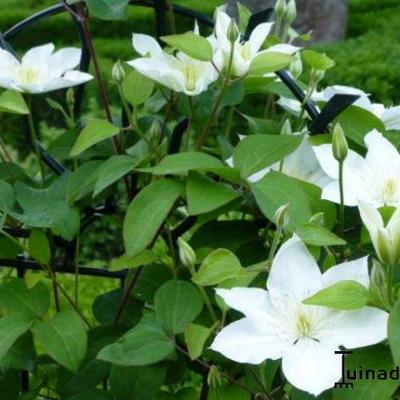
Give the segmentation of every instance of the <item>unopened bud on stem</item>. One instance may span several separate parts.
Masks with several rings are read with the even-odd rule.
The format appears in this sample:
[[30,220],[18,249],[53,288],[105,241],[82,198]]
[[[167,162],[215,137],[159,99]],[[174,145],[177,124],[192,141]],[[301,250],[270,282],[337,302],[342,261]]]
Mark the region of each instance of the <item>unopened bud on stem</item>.
[[274,215],[274,219],[276,226],[282,228],[286,227],[289,221],[289,217],[288,213],[289,203],[287,203],[277,209]]
[[280,133],[283,135],[290,135],[292,134],[292,130],[291,126],[290,121],[289,119],[286,119],[283,124]]
[[232,43],[236,42],[240,34],[238,26],[235,20],[232,18],[229,25],[227,33],[228,40]]
[[222,385],[222,379],[221,374],[218,369],[215,365],[212,365],[209,370],[209,372],[207,378],[207,382],[210,388],[215,389],[216,389]]
[[297,16],[297,10],[295,0],[289,0],[289,1],[286,8],[285,17],[284,17],[287,23],[290,25],[293,23]]
[[278,18],[283,19],[285,16],[287,7],[286,2],[286,0],[277,0],[275,7],[275,12]]
[[114,80],[117,84],[121,84],[125,78],[126,76],[125,70],[124,69],[119,59],[114,65],[112,71],[112,76]]
[[179,257],[181,262],[183,266],[189,269],[189,271],[193,272],[196,262],[196,255],[194,251],[190,245],[184,240],[181,238],[178,239]]
[[340,125],[341,124],[336,124],[332,136],[332,149],[334,157],[338,162],[342,162],[346,159],[348,152],[348,146],[346,138],[343,130]]

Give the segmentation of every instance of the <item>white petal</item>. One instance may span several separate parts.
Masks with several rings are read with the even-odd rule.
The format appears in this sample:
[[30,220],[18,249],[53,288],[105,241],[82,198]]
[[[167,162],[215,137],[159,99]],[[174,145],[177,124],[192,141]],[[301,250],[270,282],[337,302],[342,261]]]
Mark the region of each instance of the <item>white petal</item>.
[[132,37],[132,43],[134,48],[136,52],[143,56],[147,55],[149,53],[152,55],[161,53],[162,51],[161,47],[160,46],[156,40],[152,36],[141,34],[133,34]]
[[298,117],[300,115],[301,111],[301,103],[297,100],[284,97],[280,97],[277,103],[279,105],[286,111]]
[[393,144],[385,138],[384,138],[382,134],[375,130],[373,130],[365,136],[364,140],[368,149],[366,157],[366,162],[371,171],[377,171],[383,177],[390,177],[400,174],[400,156],[397,150]]
[[385,124],[385,128],[388,130],[400,130],[400,106],[395,106],[397,107],[391,107],[385,110],[381,116],[381,121]]
[[358,205],[361,218],[370,235],[371,239],[375,241],[377,237],[378,229],[384,228],[383,220],[380,213],[376,209],[376,208],[372,206],[368,203],[364,201],[359,201]]
[[259,51],[270,32],[272,28],[273,24],[274,23],[261,23],[254,28],[250,35],[249,39],[249,43],[253,57]]
[[0,75],[8,75],[8,73],[12,71],[12,69],[17,67],[20,63],[19,62],[14,56],[13,54],[7,51],[0,48]]
[[[321,198],[339,204],[340,202],[340,198],[339,181],[335,181],[323,187],[322,192]],[[344,192],[344,204],[347,206],[357,206],[358,202],[357,198],[357,194],[350,185],[345,187]]]
[[367,288],[369,287],[368,262],[368,257],[365,257],[350,261],[347,261],[332,267],[327,270],[322,276],[322,283],[324,287],[330,286],[340,281],[347,280],[353,280],[359,282]]
[[56,78],[49,81],[41,88],[39,92],[42,93],[51,91],[79,85],[87,82],[93,79],[93,76],[87,73],[82,72],[78,71],[69,71],[64,74],[64,76],[60,78]]
[[380,342],[387,338],[387,329],[388,313],[385,312],[376,308],[369,307],[365,307],[359,310],[339,312],[335,317],[333,315],[332,326],[329,333],[332,335],[332,340],[338,344],[350,349],[372,345]]
[[282,361],[282,369],[285,376],[290,383],[297,388],[317,396],[324,391],[333,387],[336,382],[340,380],[341,376],[341,356],[334,353],[335,348],[315,341],[311,339],[303,339],[284,353]]
[[272,264],[271,270],[268,278],[267,287],[272,296],[283,295],[292,295],[301,300],[307,297],[321,288],[321,273],[317,264],[304,244],[295,236],[282,245],[276,255]]
[[281,342],[278,338],[274,329],[267,325],[261,330],[259,324],[255,324],[248,318],[244,318],[225,327],[216,337],[210,348],[215,351],[221,353],[226,357],[232,360],[240,363],[259,364],[268,358],[273,360],[281,358],[283,349],[286,347],[286,343]]
[[128,64],[135,68],[137,71],[151,79],[175,91],[181,92],[185,90],[184,83],[184,78],[182,74],[179,70],[170,68],[169,64],[163,63],[159,58],[140,58],[128,62]]
[[49,64],[49,60],[54,50],[54,44],[51,43],[35,47],[31,49],[23,56],[22,60],[22,64],[34,66],[40,64]]
[[268,292],[265,290],[257,288],[241,288],[228,289],[216,289],[217,295],[221,297],[228,306],[242,313],[247,317],[252,317],[256,320],[260,313],[273,312],[273,310]]
[[82,53],[81,49],[75,48],[65,48],[55,52],[51,57],[50,63],[51,73],[55,76],[60,76],[66,72],[73,69],[79,65]]
[[289,44],[278,44],[270,47],[265,51],[270,52],[274,52],[286,54],[288,55],[292,55],[301,49],[301,47],[294,46]]

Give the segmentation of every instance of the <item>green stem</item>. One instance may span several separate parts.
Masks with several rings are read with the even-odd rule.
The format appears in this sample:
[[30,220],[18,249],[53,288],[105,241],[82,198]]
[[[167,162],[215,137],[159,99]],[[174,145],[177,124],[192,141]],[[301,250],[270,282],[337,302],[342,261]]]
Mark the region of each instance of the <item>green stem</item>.
[[45,185],[45,176],[44,167],[42,159],[38,142],[37,134],[34,121],[32,111],[31,100],[28,96],[26,99],[29,107],[29,112],[27,116],[28,120],[30,135],[30,137],[34,151],[38,160],[40,169],[42,185],[43,188]]
[[393,303],[393,282],[394,268],[391,266],[387,265],[387,291],[389,307],[391,308]]
[[296,131],[300,131],[303,127],[305,123],[305,115],[306,109],[305,111],[305,106],[311,98],[314,91],[315,91],[316,87],[316,82],[315,84],[316,78],[316,72],[313,68],[310,75],[310,79],[305,98],[304,99],[301,104],[301,112],[299,118],[299,122]]
[[226,138],[229,138],[230,136],[233,119],[234,113],[234,108],[232,105],[229,110],[227,123],[225,133]]
[[24,252],[34,259],[43,270],[43,271],[47,273],[52,281],[57,287],[60,292],[61,292],[68,302],[81,318],[88,328],[92,328],[90,324],[73,300],[66,291],[59,283],[56,278],[53,270],[51,266],[36,259],[30,252],[28,247],[21,243],[15,238],[4,230],[0,230],[0,233],[7,237],[11,241]]
[[220,93],[215,103],[210,116],[207,123],[201,133],[195,147],[196,150],[200,150],[207,139],[210,132],[211,127],[214,121],[216,115],[218,111],[220,105],[229,87],[231,71],[232,69],[234,53],[234,43],[231,43],[231,48],[227,71]]
[[268,261],[268,265],[271,266],[275,254],[280,241],[280,237],[282,232],[282,227],[280,226],[278,226],[275,232],[273,240],[271,247],[269,256]]
[[214,323],[217,322],[218,322],[218,318],[215,312],[208,296],[204,288],[203,287],[198,285],[198,288],[201,295],[202,296],[207,309]]
[[340,227],[340,235],[343,236],[344,232],[345,219],[344,214],[344,198],[343,177],[343,162],[339,162],[339,181],[340,201],[340,216],[339,214],[340,221],[339,219]]

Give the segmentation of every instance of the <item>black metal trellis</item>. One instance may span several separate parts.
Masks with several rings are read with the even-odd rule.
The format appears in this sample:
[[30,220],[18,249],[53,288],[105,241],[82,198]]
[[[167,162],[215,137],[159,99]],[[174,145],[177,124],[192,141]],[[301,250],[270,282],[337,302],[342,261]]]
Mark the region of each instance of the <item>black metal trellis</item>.
[[[332,98],[321,112],[312,100],[305,101],[306,94],[286,70],[277,71],[277,75],[299,101],[304,104],[304,108],[311,119],[310,130],[311,134],[320,133],[325,131],[329,123],[345,109],[356,101],[359,96],[353,95],[337,95]],[[34,24],[48,18],[68,11],[63,2],[61,3],[48,8],[33,15],[18,23],[3,33],[0,32],[0,47],[14,52],[9,40]],[[167,29],[166,25],[168,9],[166,0],[131,0],[129,5],[153,8],[155,15],[155,29],[158,37],[166,33]],[[109,199],[104,205],[97,208],[88,208],[85,213],[81,222],[81,229],[86,229],[98,216],[114,213],[113,200]],[[17,268],[19,276],[23,276],[26,269],[37,270],[41,269],[40,265],[34,261],[21,257],[15,259],[0,259],[0,267],[8,267]],[[212,28],[214,24],[213,20],[206,15],[179,5],[172,5],[174,13],[197,21],[202,25]],[[80,63],[80,70],[87,73],[90,62],[90,54],[81,24],[75,15],[71,14],[72,19],[77,28],[78,35],[82,48],[82,55]],[[115,278],[123,280],[126,274],[124,271],[118,272],[111,272],[106,269],[80,266],[77,269],[79,274],[100,277]],[[60,175],[68,171],[58,160],[53,157],[39,144],[40,153],[45,163],[55,174]],[[187,121],[181,120],[177,125],[173,133],[170,149],[171,153],[176,152],[184,130],[186,129]],[[75,267],[68,260],[65,256],[65,261],[54,266],[57,272],[66,273],[76,273]],[[196,220],[190,217],[175,229],[173,236],[178,237],[193,225]],[[267,10],[253,16],[250,21],[249,27],[246,33],[248,35],[253,27],[258,23],[260,18],[266,19],[271,13]],[[84,84],[76,88],[75,112],[79,116],[84,88]],[[23,238],[29,236],[30,230],[18,228],[8,228],[8,232],[15,237]],[[55,245],[65,249],[66,255],[71,250],[71,246],[68,242],[59,239],[55,241]]]

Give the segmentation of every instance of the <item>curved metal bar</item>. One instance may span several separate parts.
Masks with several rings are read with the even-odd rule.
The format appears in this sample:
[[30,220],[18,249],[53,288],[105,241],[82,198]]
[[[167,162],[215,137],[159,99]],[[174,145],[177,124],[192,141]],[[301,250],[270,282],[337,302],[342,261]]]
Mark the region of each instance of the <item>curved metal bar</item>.
[[[296,98],[296,99],[302,103],[304,102],[306,96],[304,92],[294,79],[290,75],[287,71],[283,70],[275,72],[282,81],[289,89]],[[318,118],[319,112],[314,102],[312,101],[307,101],[304,106],[311,119],[314,120]]]
[[4,38],[7,40],[14,36],[18,33],[22,31],[28,26],[36,22],[38,22],[50,16],[56,15],[66,11],[63,4],[59,4],[50,7],[38,12],[31,16],[18,23],[3,33]]

